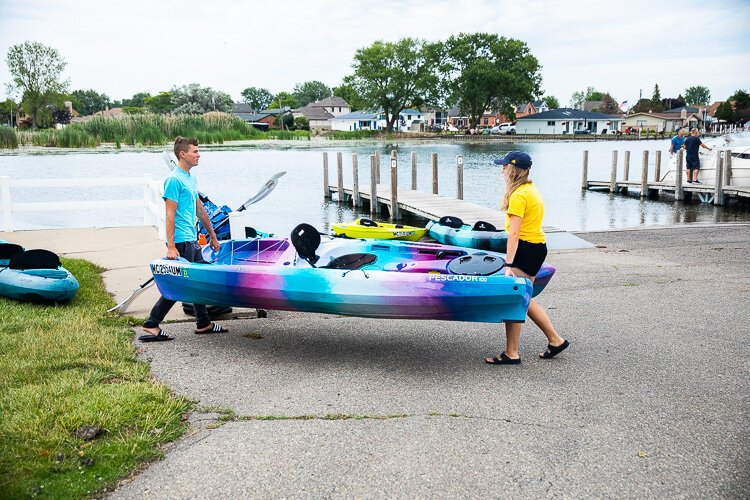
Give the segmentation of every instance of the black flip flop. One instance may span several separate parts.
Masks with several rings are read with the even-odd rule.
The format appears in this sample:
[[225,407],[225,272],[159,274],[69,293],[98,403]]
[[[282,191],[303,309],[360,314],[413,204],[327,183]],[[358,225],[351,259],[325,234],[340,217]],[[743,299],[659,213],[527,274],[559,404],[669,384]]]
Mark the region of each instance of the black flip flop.
[[561,352],[568,348],[570,344],[569,344],[568,340],[564,340],[563,344],[558,346],[554,346],[550,344],[548,344],[547,350],[539,355],[541,359],[550,359],[554,357]]
[[485,361],[486,363],[496,365],[517,365],[521,363],[521,358],[513,359],[507,356],[508,355],[504,352],[499,355],[492,358],[486,358]]
[[139,340],[145,342],[152,342],[167,341],[172,340],[175,338],[167,334],[163,329],[160,329],[158,334],[154,335],[155,334],[144,334],[138,337]]
[[223,327],[218,323],[213,322],[211,327],[207,330],[200,330],[196,329],[194,333],[197,334],[208,334],[225,333],[229,331],[229,330]]

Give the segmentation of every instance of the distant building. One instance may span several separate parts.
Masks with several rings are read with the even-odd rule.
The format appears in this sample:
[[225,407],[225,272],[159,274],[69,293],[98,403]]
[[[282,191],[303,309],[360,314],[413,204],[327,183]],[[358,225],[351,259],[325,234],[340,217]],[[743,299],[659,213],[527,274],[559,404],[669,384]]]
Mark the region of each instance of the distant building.
[[[656,113],[650,112],[643,112],[635,113],[625,116],[622,123],[623,130],[630,128],[643,131],[652,131],[668,133],[673,133],[682,128],[702,128],[705,124],[702,116],[696,113],[688,113],[689,107],[683,107],[667,112]],[[697,111],[701,111],[697,108],[691,107]]]
[[587,112],[570,108],[561,108],[518,118],[515,131],[519,134],[564,134],[587,133],[595,134],[610,133],[618,130],[623,118],[617,115],[611,115],[595,112]]
[[[358,111],[335,117],[330,120],[332,130],[348,131],[361,130],[384,130],[387,126],[385,114],[381,111],[371,113]],[[399,113],[399,117],[394,124],[394,131],[419,131],[425,123],[424,117],[421,111],[410,109],[405,109]]]
[[351,113],[351,109],[347,102],[342,98],[337,96],[333,96],[324,99],[293,110],[292,114],[295,118],[302,117],[307,118],[311,130],[317,129],[322,130],[328,130],[332,128],[331,119]]

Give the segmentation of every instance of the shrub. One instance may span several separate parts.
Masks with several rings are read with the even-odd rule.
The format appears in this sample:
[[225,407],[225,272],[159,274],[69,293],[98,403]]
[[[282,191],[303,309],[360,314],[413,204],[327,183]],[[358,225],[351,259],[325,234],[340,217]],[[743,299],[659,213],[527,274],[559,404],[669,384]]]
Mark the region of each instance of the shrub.
[[18,148],[18,138],[16,132],[13,128],[5,126],[0,126],[0,148],[13,149]]

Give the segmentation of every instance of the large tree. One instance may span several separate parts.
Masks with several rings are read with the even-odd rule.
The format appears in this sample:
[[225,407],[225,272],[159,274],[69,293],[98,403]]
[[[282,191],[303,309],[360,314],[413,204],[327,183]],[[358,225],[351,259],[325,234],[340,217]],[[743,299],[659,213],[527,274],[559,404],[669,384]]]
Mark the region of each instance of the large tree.
[[62,80],[62,74],[67,64],[56,49],[44,45],[38,42],[27,41],[22,44],[12,45],[8,51],[6,60],[13,82],[13,86],[23,94],[22,107],[32,120],[32,128],[37,129],[37,116],[40,111],[52,103],[55,94],[67,92],[68,80]]
[[709,104],[710,100],[710,92],[708,88],[704,86],[691,86],[685,90],[685,101],[691,105],[705,105]]
[[407,108],[418,107],[430,100],[438,88],[432,46],[418,39],[405,38],[395,42],[376,41],[371,46],[357,50],[354,57],[353,73],[347,80],[352,86],[356,94],[360,96],[365,107],[382,110],[385,116],[387,131],[392,131],[400,112]]
[[76,90],[71,93],[71,99],[74,109],[82,116],[90,115],[98,111],[104,110],[111,102],[109,97],[105,94],[101,94],[92,89],[87,90]]
[[541,99],[544,103],[546,103],[548,107],[551,111],[553,109],[557,109],[560,107],[558,99],[554,96],[546,96]]
[[148,97],[144,99],[144,104],[149,111],[156,114],[163,114],[170,113],[174,107],[172,103],[172,92],[161,92],[157,95]]
[[271,109],[295,108],[300,107],[294,95],[288,92],[282,91],[277,94],[269,105]]
[[606,114],[621,114],[622,112],[617,102],[609,93],[605,93],[602,97],[602,105],[598,109],[599,112]]
[[323,99],[332,95],[332,90],[322,82],[318,81],[309,81],[307,82],[299,83],[295,85],[293,94],[300,107],[303,107],[310,103],[322,100]]
[[244,103],[249,105],[256,113],[268,108],[273,100],[273,95],[268,89],[256,87],[248,87],[241,92]]
[[516,103],[529,101],[541,93],[541,78],[539,61],[531,54],[525,42],[487,33],[475,33],[452,36],[442,44],[441,57],[441,70],[445,77],[445,87],[448,103],[458,105],[461,112],[469,116],[471,128],[475,127],[485,111],[495,111],[512,117]]
[[211,111],[232,112],[233,101],[229,95],[223,92],[214,90],[209,87],[202,87],[195,83],[172,89],[172,98],[173,112],[179,114],[200,114]]
[[734,123],[736,120],[736,116],[732,105],[729,101],[725,101],[719,105],[715,112],[714,117],[719,120],[729,123]]
[[659,112],[663,111],[664,107],[661,101],[661,97],[660,90],[658,84],[655,84],[651,100],[652,111]]
[[353,86],[350,81],[350,76],[344,79],[341,85],[333,89],[333,95],[335,96],[342,97],[348,104],[352,111],[360,110],[366,108],[366,104]]
[[750,94],[744,90],[737,90],[729,99],[734,102],[734,112],[736,121],[744,123],[745,122],[750,121]]

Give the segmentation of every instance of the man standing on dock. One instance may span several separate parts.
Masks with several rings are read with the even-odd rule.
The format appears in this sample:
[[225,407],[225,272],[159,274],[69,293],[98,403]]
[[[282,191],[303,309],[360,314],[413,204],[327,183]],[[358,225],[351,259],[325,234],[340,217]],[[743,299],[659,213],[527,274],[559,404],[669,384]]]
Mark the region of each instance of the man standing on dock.
[[700,138],[700,134],[697,128],[691,129],[691,135],[684,142],[683,148],[686,150],[686,166],[688,171],[687,182],[689,183],[698,184],[702,183],[698,179],[699,170],[700,170],[699,148],[702,147],[709,150],[712,150],[702,142]]
[[686,139],[684,136],[684,129],[680,128],[675,136],[671,139],[671,143],[669,151],[670,152],[670,156],[676,154],[682,147]]

